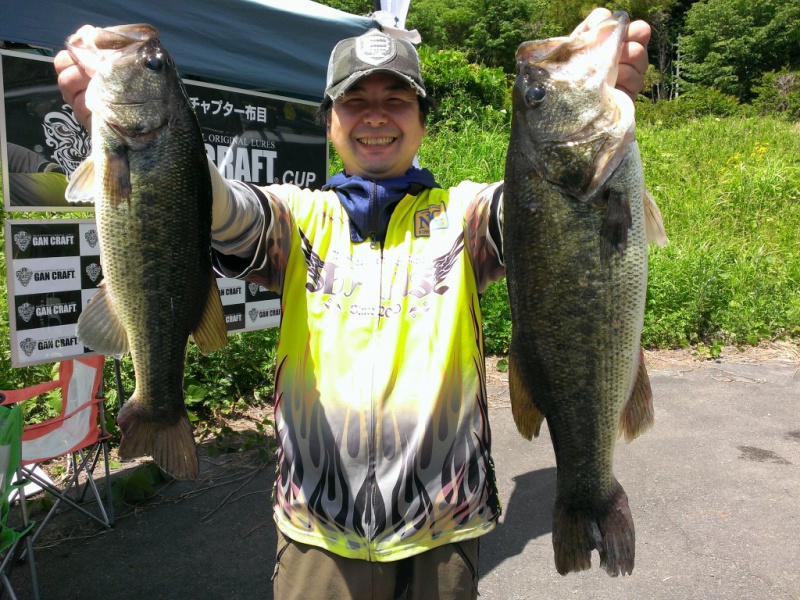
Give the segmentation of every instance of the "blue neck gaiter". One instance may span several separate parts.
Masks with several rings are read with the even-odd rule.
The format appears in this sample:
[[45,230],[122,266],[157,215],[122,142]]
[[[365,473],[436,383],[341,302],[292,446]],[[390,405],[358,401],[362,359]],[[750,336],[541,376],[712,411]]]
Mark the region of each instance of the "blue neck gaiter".
[[440,187],[429,170],[412,167],[401,177],[375,181],[367,180],[357,176],[349,176],[343,171],[331,177],[321,189],[335,191],[350,219],[351,242],[362,242],[369,238],[373,242],[383,243],[391,215],[398,202],[407,195],[418,195],[423,189]]

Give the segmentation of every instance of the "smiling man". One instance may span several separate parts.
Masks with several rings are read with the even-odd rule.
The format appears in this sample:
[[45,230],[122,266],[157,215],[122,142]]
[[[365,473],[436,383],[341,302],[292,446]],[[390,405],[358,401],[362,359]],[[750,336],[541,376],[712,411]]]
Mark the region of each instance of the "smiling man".
[[[318,112],[345,167],[317,191],[282,184],[263,187],[223,179],[212,169],[214,197],[212,230],[215,266],[221,274],[255,282],[281,293],[283,313],[275,385],[275,422],[278,446],[273,511],[278,530],[277,559],[273,577],[275,600],[356,599],[460,600],[477,598],[479,538],[493,529],[501,512],[491,457],[479,296],[489,283],[503,277],[501,184],[462,183],[450,189],[441,189],[430,172],[412,165],[426,131],[426,118],[432,107],[423,84],[417,52],[409,42],[375,31],[340,42],[331,53],[324,99]],[[642,86],[650,28],[638,21],[630,25],[617,86],[635,96]],[[90,120],[82,98],[89,76],[63,51],[55,61],[62,93],[84,125]],[[599,8],[579,27],[584,29],[611,14]]]

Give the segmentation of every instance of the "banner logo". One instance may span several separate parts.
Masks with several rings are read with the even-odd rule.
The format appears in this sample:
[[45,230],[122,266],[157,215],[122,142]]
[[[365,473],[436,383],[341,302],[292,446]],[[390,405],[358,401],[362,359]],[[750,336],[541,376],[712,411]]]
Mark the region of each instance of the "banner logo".
[[32,240],[32,236],[25,231],[20,231],[14,235],[14,240],[16,244],[20,251],[24,252],[28,247]]
[[31,304],[27,302],[18,307],[18,313],[23,320],[27,323],[30,322],[31,318],[35,313],[35,308]]
[[36,342],[31,338],[26,338],[19,343],[20,347],[26,356],[30,357],[33,353],[36,347]]
[[89,229],[85,234],[85,238],[90,247],[93,248],[96,246],[99,240],[97,232],[95,229]]
[[31,270],[25,267],[21,269],[16,272],[16,276],[19,282],[25,287],[27,286],[32,279],[34,274]]
[[87,275],[93,283],[97,280],[100,275],[102,271],[101,267],[97,263],[92,263],[87,266],[85,270]]
[[42,123],[47,145],[54,149],[51,155],[52,159],[61,166],[68,175],[74,172],[86,156],[91,154],[91,140],[90,133],[81,127],[75,118],[69,105],[63,104],[64,112],[56,111],[46,114]]

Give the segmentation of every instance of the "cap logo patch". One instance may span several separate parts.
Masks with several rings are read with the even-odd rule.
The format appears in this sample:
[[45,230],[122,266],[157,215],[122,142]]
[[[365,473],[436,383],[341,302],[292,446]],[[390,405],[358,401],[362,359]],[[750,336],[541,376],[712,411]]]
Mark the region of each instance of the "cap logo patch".
[[395,40],[388,36],[379,34],[375,35],[368,35],[357,38],[355,51],[357,59],[367,64],[374,66],[379,66],[388,62],[395,58],[396,54],[396,47]]

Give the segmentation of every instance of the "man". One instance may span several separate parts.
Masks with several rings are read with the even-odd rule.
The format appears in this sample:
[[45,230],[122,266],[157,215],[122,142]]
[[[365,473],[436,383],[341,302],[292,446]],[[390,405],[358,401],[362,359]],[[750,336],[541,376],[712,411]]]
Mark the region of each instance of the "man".
[[[324,100],[320,110],[344,167],[320,192],[280,184],[261,188],[212,175],[214,198],[212,233],[217,271],[264,285],[281,293],[283,312],[276,375],[275,418],[279,452],[273,507],[279,537],[274,580],[275,599],[357,598],[464,599],[477,597],[478,538],[495,527],[500,511],[490,450],[479,295],[490,282],[503,277],[500,186],[466,182],[448,190],[441,189],[429,171],[411,166],[426,131],[425,118],[431,104],[422,81],[417,53],[410,43],[375,31],[340,42],[331,54]],[[639,21],[630,26],[618,84],[633,96],[641,89],[650,27]],[[63,51],[55,59],[62,95],[85,125],[90,118],[83,101],[87,76]],[[578,28],[585,29],[611,13],[599,8]]]

